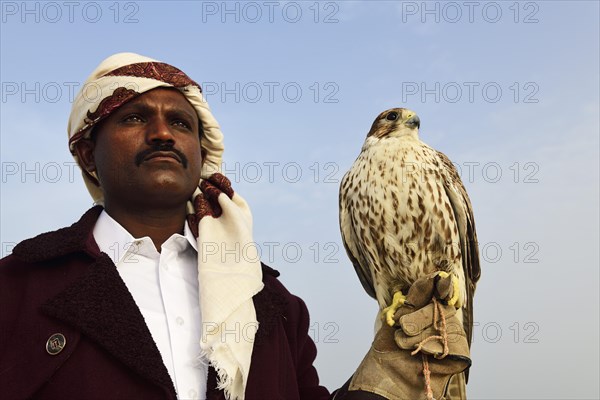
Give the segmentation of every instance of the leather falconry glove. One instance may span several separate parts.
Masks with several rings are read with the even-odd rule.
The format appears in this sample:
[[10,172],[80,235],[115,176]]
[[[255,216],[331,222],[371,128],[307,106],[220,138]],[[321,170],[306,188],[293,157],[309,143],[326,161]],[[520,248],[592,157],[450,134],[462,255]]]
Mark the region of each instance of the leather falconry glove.
[[455,307],[446,305],[445,299],[452,298],[452,289],[451,276],[442,277],[436,273],[417,280],[410,288],[406,297],[406,303],[396,311],[394,319],[397,323],[392,327],[384,323],[377,333],[370,349],[350,381],[347,394],[341,397],[348,400],[357,399],[384,399],[398,400],[445,399],[449,383],[453,375],[461,373],[471,365],[470,353],[466,335],[461,322],[457,317]]

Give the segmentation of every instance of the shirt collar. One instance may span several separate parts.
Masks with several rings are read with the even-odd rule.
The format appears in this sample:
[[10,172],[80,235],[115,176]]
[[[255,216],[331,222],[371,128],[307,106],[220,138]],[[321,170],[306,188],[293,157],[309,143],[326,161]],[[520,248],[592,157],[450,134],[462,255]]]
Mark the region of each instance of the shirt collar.
[[[128,248],[135,241],[142,238],[135,238],[121,225],[115,220],[103,209],[94,227],[93,234],[95,240],[101,252],[106,253],[111,259],[116,266],[125,255]],[[184,236],[191,246],[197,253],[197,242],[187,223],[184,223]]]
[[194,236],[187,222],[185,223],[184,224],[184,236],[195,250],[198,251],[197,244],[197,240]]

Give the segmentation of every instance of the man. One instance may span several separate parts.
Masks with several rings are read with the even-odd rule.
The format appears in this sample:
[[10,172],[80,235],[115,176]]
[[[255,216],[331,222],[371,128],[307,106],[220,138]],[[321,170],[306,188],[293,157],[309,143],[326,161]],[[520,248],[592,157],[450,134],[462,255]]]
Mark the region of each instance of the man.
[[[319,382],[313,364],[317,349],[308,334],[309,316],[303,300],[289,293],[277,279],[279,273],[260,262],[252,237],[251,215],[248,206],[219,172],[223,150],[222,134],[197,84],[175,67],[133,53],[120,53],[105,59],[90,76],[74,101],[68,127],[70,150],[81,168],[84,181],[96,205],[71,226],[26,240],[15,247],[13,253],[0,261],[0,342],[5,345],[0,357],[0,384],[3,399],[254,399],[383,399],[378,395],[343,389],[332,396]],[[361,379],[353,379],[354,389],[361,388]]]
[[[277,272],[261,264],[252,248],[250,213],[246,204],[218,172],[223,150],[222,135],[196,83],[176,68],[135,54],[118,54],[108,58],[93,72],[74,102],[69,124],[69,142],[93,199],[97,204],[72,226],[22,242],[0,264],[1,341],[14,344],[0,356],[2,398],[152,399],[175,398],[238,398],[257,399],[329,398],[327,390],[320,386],[312,364],[317,351],[308,334],[308,315],[304,302],[289,293],[277,280]],[[221,262],[222,251],[235,248],[236,244],[246,248],[242,257],[232,257]],[[197,188],[202,176],[202,192]]]

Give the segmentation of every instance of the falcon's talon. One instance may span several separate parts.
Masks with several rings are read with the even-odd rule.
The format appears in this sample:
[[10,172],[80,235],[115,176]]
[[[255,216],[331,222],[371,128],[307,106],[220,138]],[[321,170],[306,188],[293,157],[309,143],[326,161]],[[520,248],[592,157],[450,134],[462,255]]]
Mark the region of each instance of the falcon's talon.
[[402,306],[406,304],[406,298],[402,292],[398,291],[398,292],[394,293],[392,303],[391,305],[383,309],[382,313],[385,314],[387,324],[390,326],[394,326],[395,324],[394,316],[397,309]]
[[451,298],[447,300],[447,305],[451,306],[455,306],[457,302],[459,299],[459,295],[460,287],[458,279],[454,274],[449,274],[448,272],[444,271],[439,271],[438,276],[442,278],[446,278],[449,276],[451,277],[452,291],[452,296]]
[[453,292],[453,296],[448,301],[448,305],[451,306],[455,306],[457,302],[459,299],[459,293],[460,289],[459,282],[458,278],[454,275],[451,276],[451,277]]

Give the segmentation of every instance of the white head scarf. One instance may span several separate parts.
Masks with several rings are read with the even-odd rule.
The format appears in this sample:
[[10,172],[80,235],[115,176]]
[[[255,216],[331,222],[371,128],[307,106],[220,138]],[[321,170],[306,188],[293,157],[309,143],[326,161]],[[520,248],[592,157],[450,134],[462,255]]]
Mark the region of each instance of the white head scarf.
[[[255,335],[258,324],[252,297],[263,288],[261,267],[257,247],[252,238],[252,217],[247,203],[229,187],[224,191],[218,190],[216,197],[213,186],[211,200],[221,213],[207,213],[197,208],[208,209],[207,197],[198,188],[188,203],[188,213],[199,217],[193,222],[192,231],[198,232],[198,273],[202,330],[200,345],[202,354],[218,372],[218,389],[224,389],[227,399],[244,399]],[[199,186],[208,187],[201,182],[212,177],[211,182],[225,182],[221,187],[230,185],[224,177],[212,174],[220,173],[223,150],[223,135],[202,94],[200,86],[176,67],[133,53],[119,53],[105,59],[88,78],[74,100],[68,125],[69,147],[79,165],[74,149],[78,141],[90,136],[91,128],[126,102],[146,92],[159,87],[174,87],[181,91],[195,109],[202,124],[203,132],[200,145],[206,151]],[[103,205],[104,194],[95,176],[91,175],[82,168],[83,179],[94,201]],[[233,248],[243,250],[234,257],[228,256]],[[239,334],[231,335],[237,330],[243,333],[242,341]]]
[[[202,94],[200,86],[175,67],[134,53],[119,53],[106,58],[89,76],[74,100],[68,124],[69,147],[77,162],[74,152],[74,145],[83,138],[89,137],[92,127],[105,118],[126,102],[143,93],[159,87],[174,87],[180,90],[195,109],[202,124],[203,134],[201,145],[207,151],[202,170],[202,177],[207,178],[214,173],[221,171],[222,154],[224,150],[223,135],[219,126]],[[102,191],[85,171],[81,171],[87,188],[95,202],[103,203]]]

